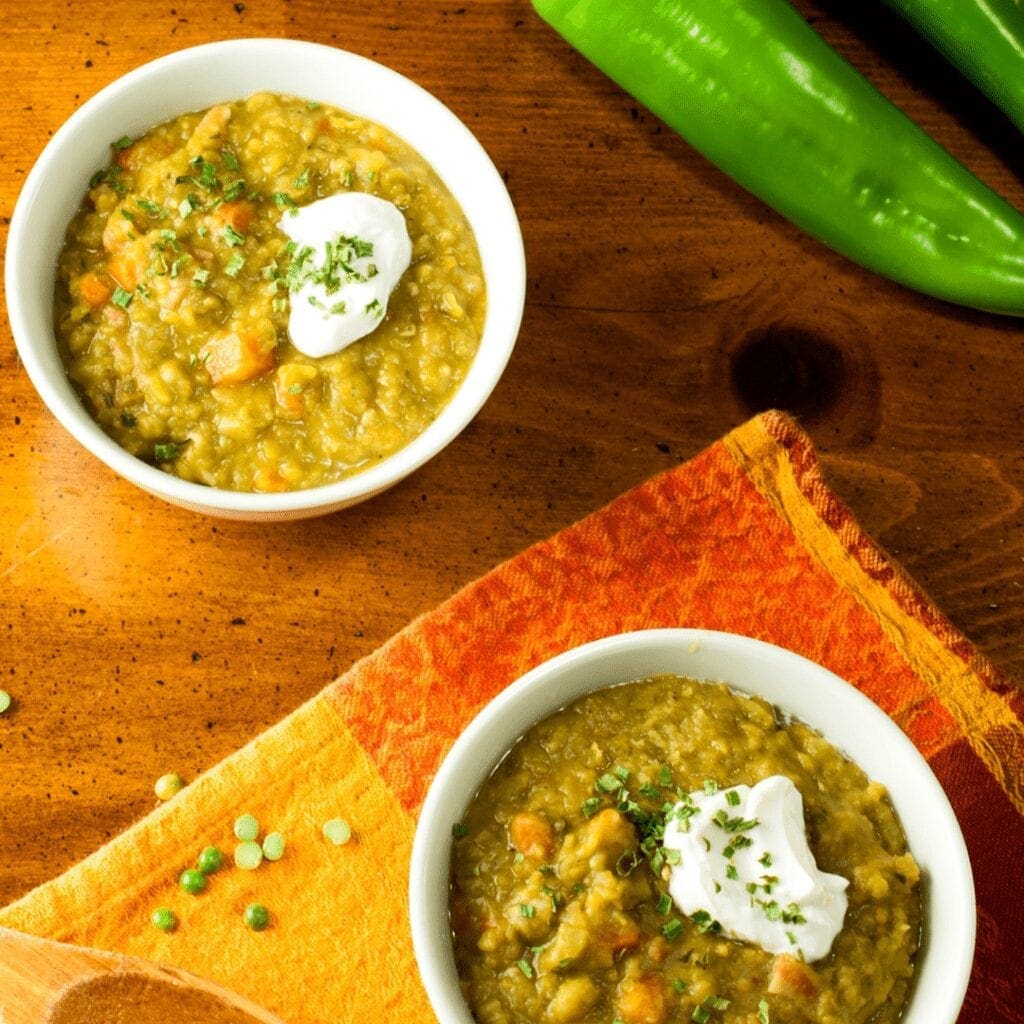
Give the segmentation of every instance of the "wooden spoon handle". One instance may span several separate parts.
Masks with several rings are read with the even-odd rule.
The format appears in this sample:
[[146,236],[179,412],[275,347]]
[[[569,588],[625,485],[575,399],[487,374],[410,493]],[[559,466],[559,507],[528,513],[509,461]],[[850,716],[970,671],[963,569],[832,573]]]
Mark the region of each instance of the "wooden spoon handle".
[[48,1009],[58,994],[68,986],[100,973],[106,973],[116,968],[119,959],[116,955],[96,950],[65,946],[0,927],[0,1024],[38,1024],[46,1019]]

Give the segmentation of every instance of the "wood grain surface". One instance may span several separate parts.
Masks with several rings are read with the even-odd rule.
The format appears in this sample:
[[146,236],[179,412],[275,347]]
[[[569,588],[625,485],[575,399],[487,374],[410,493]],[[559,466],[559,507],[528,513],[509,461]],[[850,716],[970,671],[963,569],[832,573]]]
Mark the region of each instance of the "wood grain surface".
[[[1024,674],[1024,324],[952,307],[892,285],[830,253],[745,194],[560,40],[522,0],[165,0],[145,6],[125,0],[40,0],[7,18],[0,42],[0,205],[4,237],[23,178],[51,134],[90,95],[129,69],[177,48],[232,36],[288,36],[336,45],[385,62],[437,95],[472,128],[504,175],[522,222],[530,271],[522,335],[505,376],[479,417],[442,455],[379,499],[329,517],[279,526],[208,520],[144,496],[83,451],[45,409],[19,364],[6,320],[0,335],[0,684],[16,701],[0,722],[0,903],[12,899],[71,865],[151,808],[153,780],[172,769],[192,778],[288,712],[408,622],[499,562],[595,509],[629,487],[697,452],[755,411],[777,405],[797,413],[821,450],[828,478],[868,530],[910,570],[958,626],[1004,671]],[[877,2],[799,2],[817,30],[935,137],[1018,207],[1024,208],[1020,139],[1008,122]]]

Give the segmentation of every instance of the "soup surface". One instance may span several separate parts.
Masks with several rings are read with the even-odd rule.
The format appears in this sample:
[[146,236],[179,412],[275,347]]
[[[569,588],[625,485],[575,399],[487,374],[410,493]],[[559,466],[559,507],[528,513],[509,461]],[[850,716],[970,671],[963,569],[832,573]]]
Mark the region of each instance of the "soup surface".
[[[578,1021],[588,1024],[681,1024],[688,1021],[740,1024],[890,1024],[899,1018],[909,990],[920,933],[919,872],[885,790],[807,725],[783,718],[770,704],[717,685],[667,675],[594,692],[533,727],[516,745],[477,794],[453,833],[451,920],[458,971],[473,1015],[483,1024],[555,1024]],[[773,955],[750,943],[727,939],[704,914],[682,915],[667,892],[673,866],[659,838],[668,811],[683,795],[712,788],[754,784],[777,774],[790,778],[803,798],[807,841],[820,869],[847,878],[848,910],[829,954],[814,963],[804,963],[798,949]]]
[[[266,93],[175,118],[140,137],[115,142],[113,163],[95,175],[83,206],[71,222],[58,266],[55,308],[58,343],[71,381],[102,428],[129,452],[185,479],[232,490],[281,491],[326,484],[368,468],[407,444],[437,417],[466,375],[483,329],[486,299],[479,255],[471,227],[442,181],[418,153],[382,126],[317,103]],[[391,296],[389,308],[373,332],[334,354],[313,359],[300,353],[288,337],[289,305],[299,276],[291,266],[301,255],[278,226],[289,211],[328,196],[356,190],[393,202],[403,215],[412,244],[412,262]]]

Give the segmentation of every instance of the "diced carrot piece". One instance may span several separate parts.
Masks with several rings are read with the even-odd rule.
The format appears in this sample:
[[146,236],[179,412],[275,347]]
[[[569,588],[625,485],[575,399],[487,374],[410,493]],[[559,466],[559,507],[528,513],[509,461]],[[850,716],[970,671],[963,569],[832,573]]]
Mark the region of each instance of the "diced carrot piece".
[[215,218],[222,224],[229,226],[234,230],[241,234],[247,233],[256,212],[255,205],[251,202],[243,200],[225,203],[218,207],[214,214]]
[[818,995],[819,986],[812,970],[804,963],[785,952],[776,957],[767,989],[768,993],[812,999]]
[[132,157],[134,148],[133,144],[117,151],[114,158],[117,165],[124,169],[133,169]]
[[622,982],[617,995],[617,1015],[627,1024],[662,1024],[666,1017],[667,1011],[664,987],[660,979],[656,975],[649,974],[633,979],[628,979]]
[[266,346],[254,331],[224,333],[214,336],[201,350],[200,356],[214,386],[229,385],[242,383],[267,373],[273,368],[275,361],[275,348]]
[[313,399],[309,390],[318,375],[316,368],[305,364],[293,363],[286,363],[278,367],[274,379],[275,397],[283,419],[299,420],[304,418]]
[[255,472],[253,479],[253,489],[258,492],[271,493],[278,493],[288,490],[287,482],[276,469],[262,467]]
[[198,123],[188,143],[189,152],[197,152],[212,146],[220,139],[231,118],[231,110],[229,106],[223,104],[210,108]]
[[521,853],[532,861],[542,863],[550,859],[554,850],[555,839],[553,827],[548,820],[538,814],[530,812],[520,812],[513,816],[509,824],[509,833],[512,844]]
[[598,930],[599,942],[614,951],[635,948],[641,942],[642,934],[640,927],[634,920],[623,913],[617,913],[612,920],[605,922]]
[[649,958],[653,963],[660,964],[666,960],[670,951],[669,942],[661,935],[657,935],[652,938],[648,944],[647,949],[647,954]]
[[127,291],[133,291],[137,286],[140,274],[136,261],[128,254],[124,252],[116,252],[109,257],[107,264],[107,271],[114,279],[118,285]]
[[[128,315],[124,310],[112,305],[103,306],[102,315],[103,319],[115,326],[120,328],[127,326],[129,321]],[[125,358],[128,354],[124,350],[119,354],[119,358]],[[116,350],[118,346],[112,342],[112,349]]]
[[92,309],[96,309],[104,305],[109,299],[113,291],[113,287],[109,279],[92,272],[87,272],[79,279],[79,289],[82,301]]
[[318,133],[329,136],[333,136],[334,132],[332,124],[329,118],[325,116],[320,118],[317,127]]

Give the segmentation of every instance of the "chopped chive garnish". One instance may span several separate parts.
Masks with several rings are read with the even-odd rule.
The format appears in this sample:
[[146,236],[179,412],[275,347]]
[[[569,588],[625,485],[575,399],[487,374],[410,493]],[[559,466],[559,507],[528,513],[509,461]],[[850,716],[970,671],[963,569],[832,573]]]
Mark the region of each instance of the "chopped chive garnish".
[[771,867],[773,862],[771,854],[769,852],[765,852],[759,860],[759,863],[766,867]]
[[718,790],[718,783],[713,779],[706,779],[703,783],[703,790],[706,795],[710,796],[716,794]]
[[274,192],[271,197],[273,201],[278,207],[285,208],[285,207],[292,208],[297,206],[297,204],[291,196],[283,192]]
[[130,137],[125,135],[120,138],[111,144],[113,149],[117,151],[122,151],[128,148],[132,145],[132,141]]
[[303,190],[307,188],[309,183],[309,169],[307,166],[293,182],[293,188],[300,190]]
[[581,807],[581,811],[585,818],[589,818],[593,816],[600,806],[601,802],[600,797],[590,797],[582,802]]
[[203,288],[207,286],[210,276],[210,271],[207,269],[198,269],[193,276],[192,282],[194,286]]
[[186,254],[174,260],[170,268],[170,277],[175,278],[177,277],[182,267],[189,261],[190,257]]
[[135,216],[129,211],[121,207],[119,211],[122,217],[128,220],[130,223],[135,224]]
[[533,970],[530,964],[525,959],[521,959],[516,962],[517,966],[527,978],[533,978]]
[[244,181],[240,179],[229,183],[225,188],[223,194],[223,198],[224,202],[232,202],[238,199],[244,192],[246,187]]
[[672,774],[670,768],[666,765],[661,765],[659,772],[659,784],[664,787],[672,785]]
[[666,893],[662,893],[659,898],[656,908],[658,913],[664,916],[668,914],[672,906],[672,901],[670,896]]
[[311,101],[306,102],[306,109],[309,111],[314,111],[320,109],[321,105],[319,102]]
[[225,267],[225,273],[232,278],[237,277],[244,266],[246,261],[244,256],[240,253],[234,253],[228,262]]
[[685,982],[678,978],[672,980],[672,986],[675,992],[682,995],[686,990],[687,986]]
[[704,910],[698,910],[689,917],[699,933],[717,933],[721,931],[721,924],[711,916],[711,914]]
[[520,913],[523,918],[529,919],[534,917],[535,913],[535,907],[530,904],[520,904]]
[[725,796],[727,803],[731,806],[736,806],[740,804],[741,800],[740,795],[734,790],[730,790],[726,792]]
[[762,999],[758,1001],[757,1013],[757,1017],[759,1024],[770,1024],[769,1006],[766,1000]]
[[703,1000],[703,1004],[710,1009],[719,1010],[724,1010],[728,1008],[730,1004],[730,1000],[725,998],[714,995],[709,995]]
[[117,285],[114,290],[111,297],[111,301],[117,306],[125,310],[129,307],[132,301],[133,297],[132,293]]
[[126,412],[122,412],[120,415],[120,421],[123,426],[130,428],[136,426],[136,418],[132,413]]
[[242,245],[245,240],[245,236],[236,231],[231,225],[225,225],[222,235],[224,239],[230,247],[236,247]]
[[729,863],[726,868],[726,877],[731,880],[738,880],[738,873],[735,865]]
[[683,925],[680,919],[673,918],[663,925],[661,930],[664,936],[670,940],[678,937],[683,932]]
[[452,824],[451,830],[451,834],[454,839],[459,839],[464,837],[469,834],[469,830],[467,826],[460,822]]
[[611,773],[605,773],[595,782],[595,787],[602,792],[613,792],[621,787],[621,782],[616,776]]
[[699,1024],[707,1024],[710,1020],[711,1014],[709,1010],[702,1005],[698,1005],[694,1009],[691,1015],[691,1020]]
[[271,302],[273,312],[284,312],[287,308],[287,300],[283,297],[275,297]]
[[151,217],[155,219],[161,219],[168,216],[168,211],[151,200],[136,197],[135,201],[136,205]]
[[229,150],[222,150],[221,155],[225,166],[230,170],[235,171],[239,170],[240,164],[235,154]]

